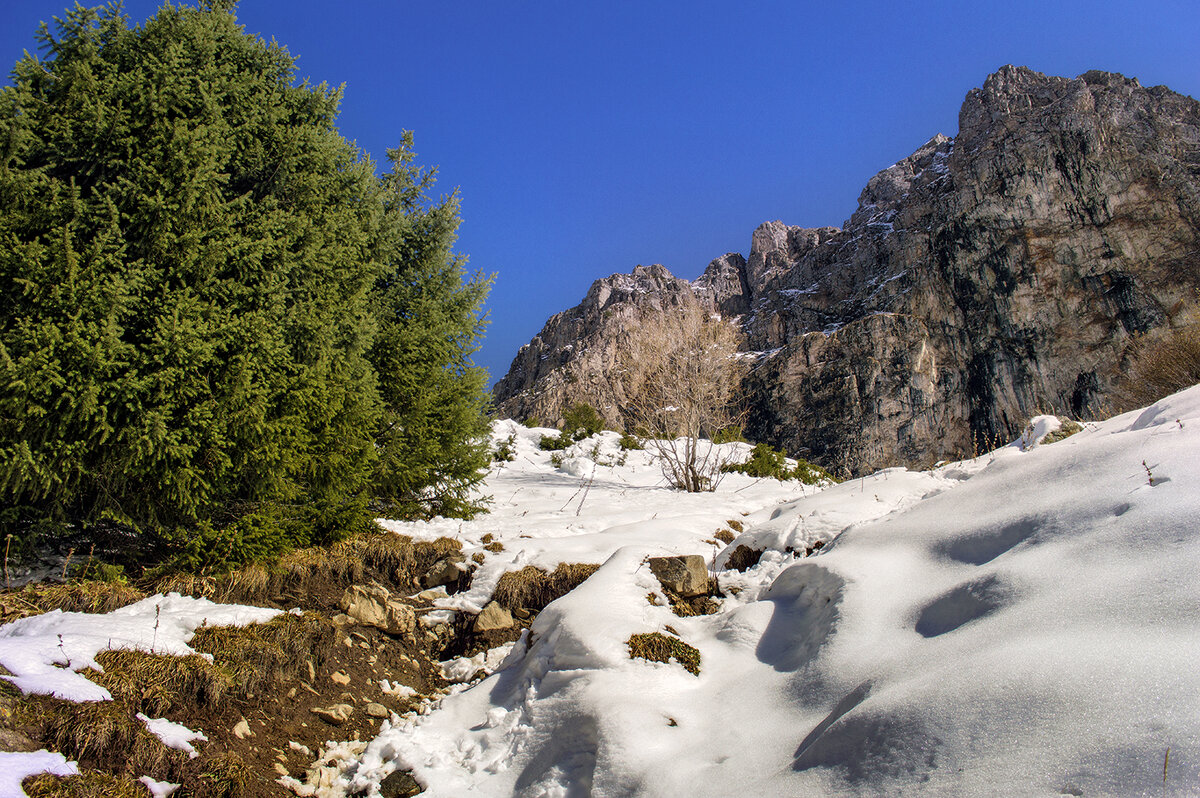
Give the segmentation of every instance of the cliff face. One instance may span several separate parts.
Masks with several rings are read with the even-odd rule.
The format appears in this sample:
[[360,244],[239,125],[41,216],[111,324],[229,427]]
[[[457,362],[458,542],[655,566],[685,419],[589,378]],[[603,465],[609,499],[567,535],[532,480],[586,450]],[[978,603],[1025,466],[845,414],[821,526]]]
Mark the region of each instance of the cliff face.
[[619,377],[611,372],[614,341],[635,331],[638,318],[673,303],[696,301],[739,319],[756,362],[745,388],[751,413],[747,434],[853,473],[892,464],[923,465],[1016,434],[1029,415],[1053,411],[1085,416],[1102,410],[1133,336],[1193,319],[1200,294],[1200,103],[1111,73],[1091,72],[1071,80],[1006,66],[965,97],[955,139],[938,136],[869,181],[844,229],[803,229],[769,221],[754,232],[748,259],[732,253],[714,261],[694,284],[674,278],[660,266],[598,280],[580,306],[550,319],[540,335],[522,350],[495,392],[502,413],[551,421],[572,401],[589,401],[616,421],[621,401]]

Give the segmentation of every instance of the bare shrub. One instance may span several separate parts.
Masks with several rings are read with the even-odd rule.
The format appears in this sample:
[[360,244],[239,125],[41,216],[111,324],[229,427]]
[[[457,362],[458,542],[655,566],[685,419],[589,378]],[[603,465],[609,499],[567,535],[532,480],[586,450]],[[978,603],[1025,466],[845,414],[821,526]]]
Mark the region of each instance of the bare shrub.
[[745,368],[737,356],[739,335],[735,326],[692,302],[646,318],[633,334],[626,337],[618,351],[618,363],[626,395],[623,409],[632,426],[647,437],[646,446],[656,454],[664,476],[672,486],[689,492],[714,491],[722,476],[721,467],[732,459],[732,450],[718,447],[708,439],[741,422],[736,400]]
[[1120,410],[1129,410],[1148,405],[1168,395],[1200,383],[1200,322],[1173,329],[1162,337],[1144,337],[1135,344],[1126,376],[1117,388],[1117,401]]

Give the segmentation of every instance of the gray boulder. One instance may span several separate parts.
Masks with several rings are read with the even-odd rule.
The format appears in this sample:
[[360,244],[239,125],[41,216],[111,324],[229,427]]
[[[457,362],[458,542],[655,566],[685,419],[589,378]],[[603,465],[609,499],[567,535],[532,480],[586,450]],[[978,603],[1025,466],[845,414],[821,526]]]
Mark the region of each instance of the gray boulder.
[[649,563],[652,572],[666,591],[680,598],[688,598],[708,593],[708,575],[705,559],[699,555],[675,556],[650,558]]

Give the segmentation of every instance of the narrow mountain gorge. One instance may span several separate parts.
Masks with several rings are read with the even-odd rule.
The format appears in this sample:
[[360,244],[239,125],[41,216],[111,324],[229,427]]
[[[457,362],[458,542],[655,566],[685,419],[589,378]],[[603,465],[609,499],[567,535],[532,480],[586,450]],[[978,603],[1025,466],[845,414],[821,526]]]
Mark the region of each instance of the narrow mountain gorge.
[[520,353],[493,392],[501,415],[553,422],[571,402],[589,401],[611,421],[619,421],[625,392],[613,362],[620,337],[637,334],[640,320],[676,305],[697,302],[740,323],[751,368],[743,387],[748,411],[746,433],[850,474],[892,465],[922,466],[973,452],[1017,433],[1028,418],[1044,411],[1087,417],[1106,413],[1134,340],[1194,322],[1200,291],[1200,102],[1114,73],[1090,72],[1070,80],[1007,65],[968,94],[960,111],[957,137],[935,136],[913,154],[870,179],[844,228],[807,229],[768,221],[754,231],[748,259],[733,252],[713,261],[698,279],[688,282],[655,265],[597,280],[579,306],[555,315]]

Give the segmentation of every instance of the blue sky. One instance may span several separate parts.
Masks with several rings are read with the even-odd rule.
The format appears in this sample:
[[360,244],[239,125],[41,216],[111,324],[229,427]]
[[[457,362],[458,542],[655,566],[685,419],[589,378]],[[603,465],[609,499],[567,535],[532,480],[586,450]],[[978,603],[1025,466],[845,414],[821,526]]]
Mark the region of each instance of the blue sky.
[[[1115,71],[1200,98],[1200,5],[1193,2],[908,2],[565,2],[473,0],[416,3],[394,0],[242,0],[236,13],[248,32],[276,38],[298,57],[299,76],[346,86],[339,129],[379,162],[405,129],[413,129],[420,163],[439,166],[441,191],[460,190],[463,220],[457,249],[469,255],[471,267],[497,276],[488,304],[491,325],[477,361],[499,379],[519,347],[539,331],[547,316],[578,303],[594,279],[642,264],[661,262],[679,276],[696,277],[711,259],[729,251],[748,252],[751,231],[766,219],[813,227],[844,222],[869,176],[910,153],[935,133],[956,134],[958,109],[966,92],[1004,63],[1024,64],[1045,73],[1073,76],[1092,68]],[[29,47],[38,22],[63,13],[65,0],[1,0],[0,59],[10,65]],[[153,14],[158,2],[131,0],[124,8],[136,23]]]

